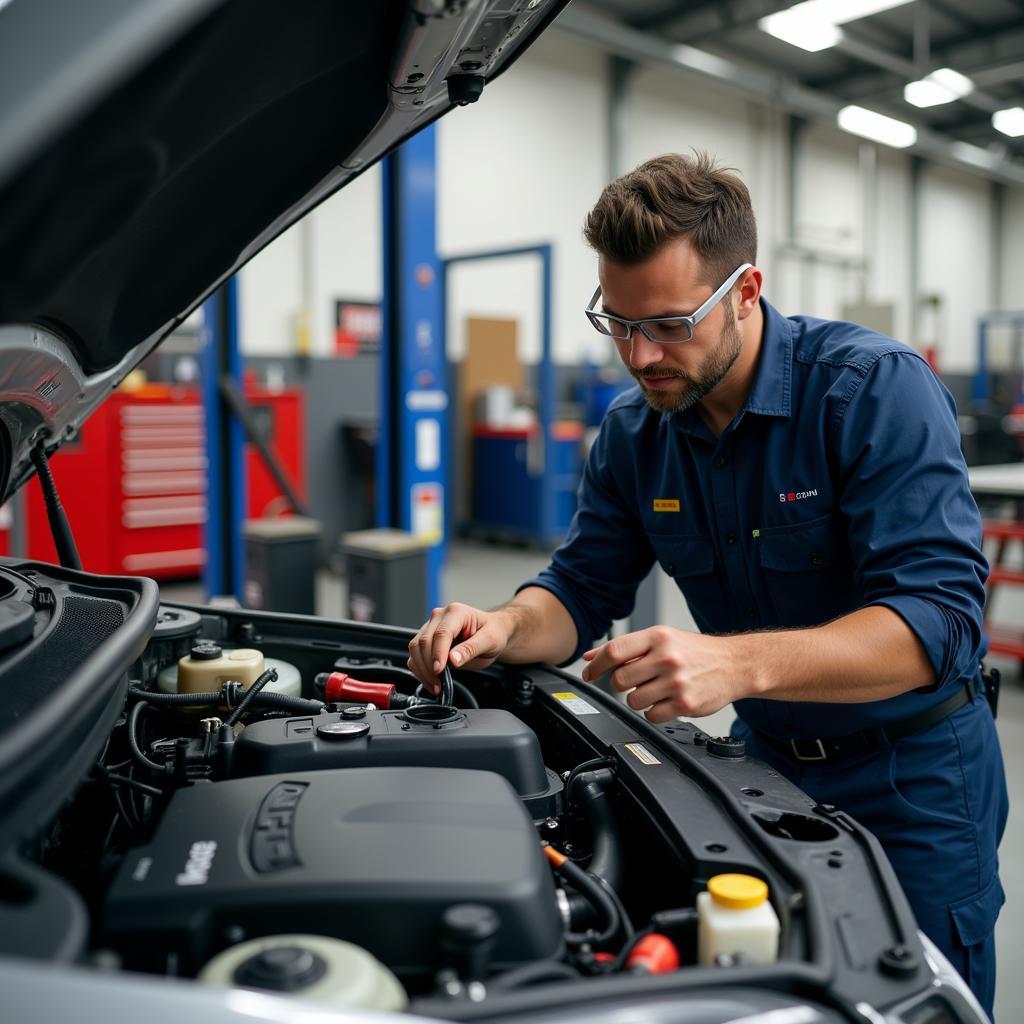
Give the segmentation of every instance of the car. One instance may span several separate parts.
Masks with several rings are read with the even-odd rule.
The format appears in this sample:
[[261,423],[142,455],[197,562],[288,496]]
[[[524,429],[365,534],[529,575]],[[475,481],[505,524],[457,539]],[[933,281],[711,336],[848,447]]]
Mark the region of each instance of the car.
[[[91,574],[75,567],[70,529],[51,493],[50,512],[61,566],[10,557],[0,561],[0,982],[3,1018],[23,1024],[72,1016],[78,1021],[404,1020],[519,1022],[978,1022],[985,1016],[953,968],[920,932],[878,842],[839,808],[815,802],[732,740],[681,721],[657,728],[600,690],[552,666],[504,666],[449,674],[436,700],[405,669],[408,629],[236,608],[164,604],[152,579]],[[326,0],[108,0],[87,4],[19,0],[0,6],[0,494],[5,501],[52,458],[135,366],[222,282],[302,214],[454,105],[474,100],[556,16],[564,0],[432,0],[357,4]],[[722,876],[754,893],[773,929],[759,949],[735,935],[715,947],[701,903]]]

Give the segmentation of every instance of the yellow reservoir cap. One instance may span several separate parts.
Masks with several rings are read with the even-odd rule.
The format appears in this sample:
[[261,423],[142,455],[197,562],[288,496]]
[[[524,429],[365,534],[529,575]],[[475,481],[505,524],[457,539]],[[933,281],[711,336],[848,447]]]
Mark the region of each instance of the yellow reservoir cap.
[[730,909],[753,909],[764,903],[768,896],[768,888],[765,882],[756,877],[737,873],[715,875],[708,880],[707,888],[715,904]]

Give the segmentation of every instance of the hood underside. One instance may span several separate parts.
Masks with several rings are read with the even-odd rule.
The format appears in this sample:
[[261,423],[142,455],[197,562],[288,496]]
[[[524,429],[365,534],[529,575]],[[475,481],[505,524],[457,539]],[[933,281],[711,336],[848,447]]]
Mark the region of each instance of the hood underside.
[[180,0],[93,0],[88,4],[54,0],[15,0],[0,11],[0,380],[0,463],[2,498],[28,474],[25,452],[42,436],[51,448],[72,433],[127,372],[217,285],[298,218],[408,136],[449,109],[448,80],[469,74],[492,80],[564,5],[565,0],[413,0],[401,3],[350,3],[339,0]]

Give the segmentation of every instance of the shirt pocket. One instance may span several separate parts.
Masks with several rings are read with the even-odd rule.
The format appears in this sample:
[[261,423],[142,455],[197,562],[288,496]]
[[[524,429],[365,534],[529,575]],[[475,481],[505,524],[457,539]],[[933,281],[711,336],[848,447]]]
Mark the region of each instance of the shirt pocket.
[[758,561],[777,619],[777,625],[792,627],[818,625],[854,608],[852,570],[836,516],[828,514],[802,523],[761,529],[757,541]]
[[661,568],[679,587],[698,626],[703,632],[723,628],[716,620],[716,610],[720,609],[722,597],[719,575],[716,570],[715,552],[709,534],[647,534]]

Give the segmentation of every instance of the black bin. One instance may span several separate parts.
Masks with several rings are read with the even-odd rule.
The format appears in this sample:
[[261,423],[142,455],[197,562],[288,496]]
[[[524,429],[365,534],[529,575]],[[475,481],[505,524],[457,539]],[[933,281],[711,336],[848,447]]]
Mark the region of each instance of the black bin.
[[315,614],[315,576],[319,558],[321,524],[315,519],[298,516],[270,519],[248,519],[243,524],[246,570],[244,588],[244,604],[249,608],[299,614]]
[[372,529],[347,533],[341,538],[348,584],[347,617],[357,621],[373,622],[417,628],[425,621],[427,606],[427,543],[408,532],[394,529]]

